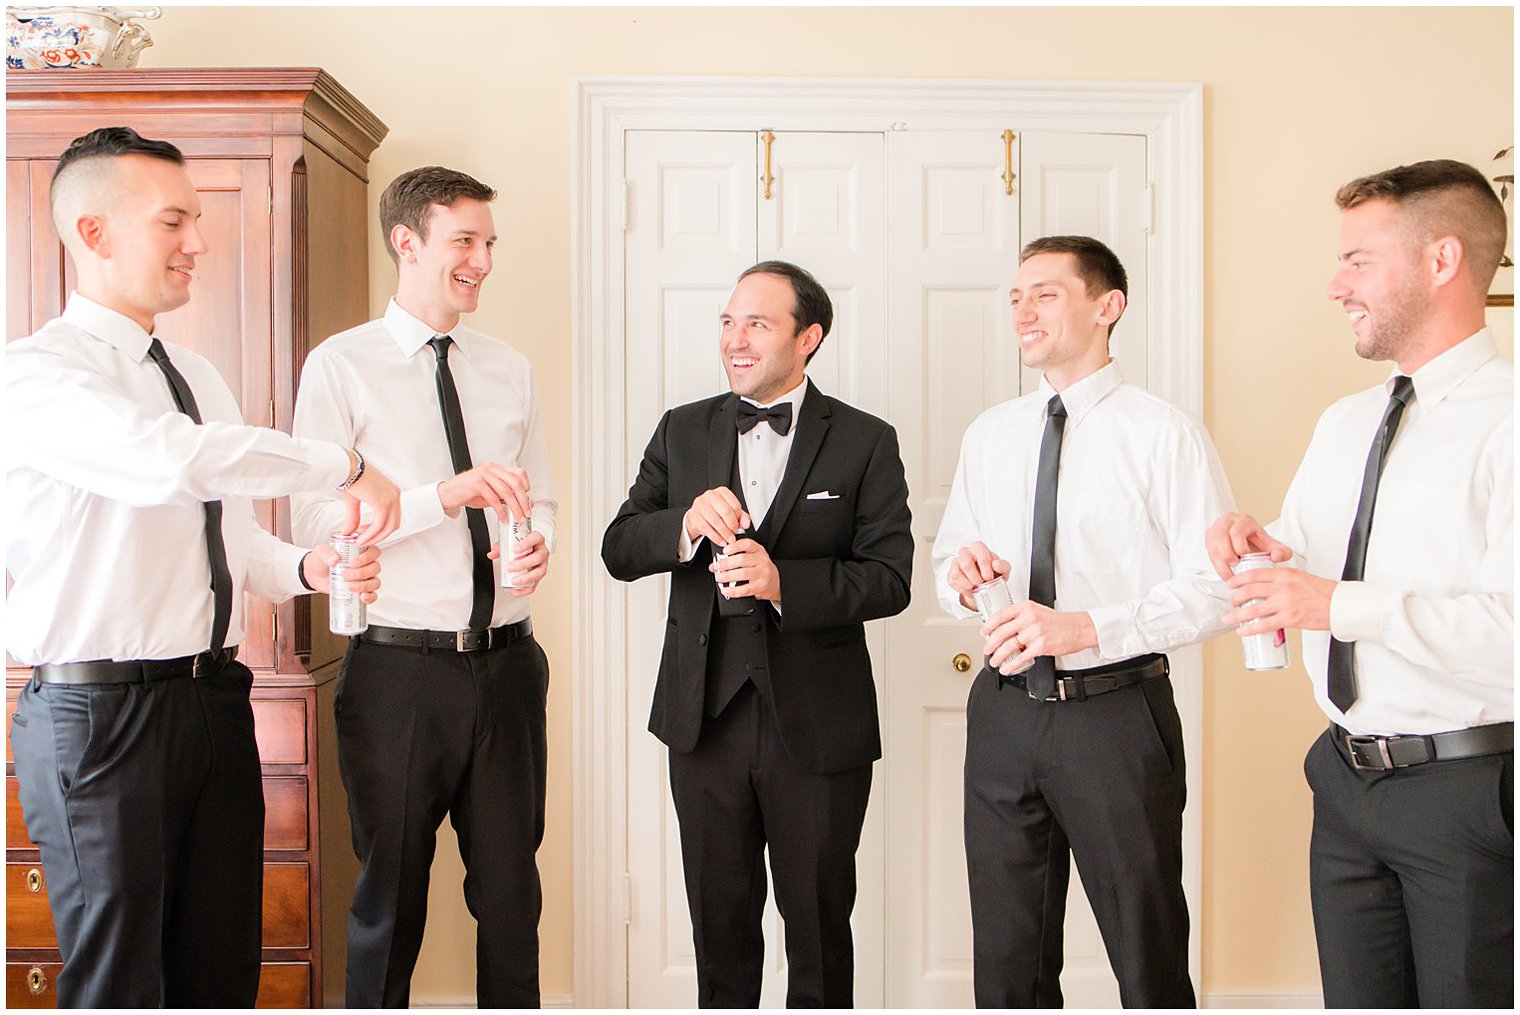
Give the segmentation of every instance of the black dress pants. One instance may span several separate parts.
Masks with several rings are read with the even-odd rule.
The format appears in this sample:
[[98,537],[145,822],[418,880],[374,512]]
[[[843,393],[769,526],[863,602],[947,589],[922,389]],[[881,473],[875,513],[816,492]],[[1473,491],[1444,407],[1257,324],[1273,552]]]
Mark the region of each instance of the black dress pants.
[[1303,766],[1315,800],[1310,857],[1311,896],[1326,1007],[1514,1007],[1513,753],[1433,763],[1387,772],[1357,771],[1325,732],[1310,749]]
[[249,697],[253,677],[246,667],[234,661],[218,675],[147,683],[78,685],[29,683],[21,693],[11,735],[20,799],[29,836],[39,846],[63,967],[57,979],[58,1007],[252,1007],[260,975],[263,805],[261,774]]
[[348,798],[354,846],[361,868],[349,917],[346,1003],[350,1007],[405,1007],[424,928],[429,877],[439,825],[448,814],[457,833],[466,872],[463,894],[477,925],[477,994],[479,1008],[539,1006],[538,942],[541,890],[535,855],[544,834],[548,662],[537,642],[530,637],[483,652],[430,651],[351,641],[335,701],[341,771]]
[[1196,1001],[1187,966],[1188,915],[1182,887],[1181,828],[1186,789],[1181,727],[1167,678],[1146,680],[1083,701],[1041,702],[1016,687],[997,688],[996,674],[984,668],[969,693],[965,776],[965,836],[973,927],[973,980],[978,1007],[1061,1007],[1062,927],[1071,856],[1075,858],[1126,1007],[1194,1007]]
[[771,708],[752,684],[746,684],[717,718],[706,717],[698,743],[690,753],[669,752],[671,789],[679,822],[683,865],[698,968],[698,1004],[702,1007],[758,1007],[761,993],[764,952],[762,920],[767,894],[765,851],[768,846],[778,908],[784,921],[789,980],[787,1007],[850,1008],[853,1000],[853,940],[849,922],[856,895],[855,856],[869,798],[871,765],[827,775],[802,770],[787,756]]

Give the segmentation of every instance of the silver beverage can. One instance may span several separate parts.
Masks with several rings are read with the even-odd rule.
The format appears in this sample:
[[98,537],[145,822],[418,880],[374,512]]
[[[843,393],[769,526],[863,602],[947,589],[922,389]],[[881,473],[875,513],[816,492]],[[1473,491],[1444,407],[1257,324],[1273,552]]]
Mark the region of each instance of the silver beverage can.
[[[1242,637],[1244,664],[1248,670],[1268,670],[1285,668],[1291,665],[1285,630],[1280,628],[1275,631]],[[1238,574],[1257,569],[1275,567],[1269,553],[1253,553],[1244,555],[1232,568],[1233,574]],[[1244,606],[1260,600],[1249,600]]]
[[342,572],[353,564],[360,552],[356,535],[333,533],[329,543],[340,559],[329,571],[329,626],[332,633],[337,635],[352,636],[367,630],[367,608],[360,594],[350,589]]
[[515,573],[509,570],[509,564],[527,552],[521,545],[533,531],[530,517],[519,519],[509,514],[509,523],[503,529],[501,543],[501,588],[521,588]]
[[[1013,604],[1012,594],[1006,579],[1000,577],[974,587],[971,591],[972,598],[984,623],[990,621],[992,617]],[[1032,658],[1015,672],[1023,672],[1033,665]]]
[[990,621],[995,614],[1014,604],[1006,579],[999,577],[975,587],[971,590],[971,596],[984,622]]

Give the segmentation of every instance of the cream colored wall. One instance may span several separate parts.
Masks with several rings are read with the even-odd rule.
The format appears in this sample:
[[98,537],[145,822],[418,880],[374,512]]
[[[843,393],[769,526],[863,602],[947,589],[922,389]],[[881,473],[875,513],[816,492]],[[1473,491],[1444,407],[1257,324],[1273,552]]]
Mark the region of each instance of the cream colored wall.
[[[1243,508],[1272,517],[1320,410],[1337,396],[1378,380],[1385,368],[1356,360],[1343,314],[1323,296],[1334,261],[1337,219],[1330,195],[1352,176],[1429,156],[1482,160],[1512,140],[1512,13],[1509,9],[1149,10],[887,9],[773,10],[171,9],[150,27],[158,44],[144,55],[143,66],[323,66],[380,116],[392,130],[372,161],[372,208],[384,184],[406,168],[437,161],[466,170],[497,187],[498,262],[473,324],[517,344],[536,364],[554,468],[563,485],[570,475],[570,150],[572,82],[581,75],[674,74],[1201,81],[1205,86],[1206,416]],[[1319,989],[1306,881],[1310,802],[1299,767],[1303,750],[1323,726],[1299,666],[1285,674],[1247,675],[1228,639],[1210,648],[1205,731],[1204,994],[1307,994]],[[549,828],[540,859],[544,883],[542,985],[546,997],[571,993],[570,589],[571,559],[595,548],[566,546],[535,604],[536,627],[556,670],[550,700]],[[445,829],[434,873],[428,937],[414,983],[413,1001],[470,997],[473,983],[473,924],[463,908],[457,850]],[[379,312],[394,277],[376,229],[371,241],[372,305]],[[1511,347],[1512,311],[1493,321]]]

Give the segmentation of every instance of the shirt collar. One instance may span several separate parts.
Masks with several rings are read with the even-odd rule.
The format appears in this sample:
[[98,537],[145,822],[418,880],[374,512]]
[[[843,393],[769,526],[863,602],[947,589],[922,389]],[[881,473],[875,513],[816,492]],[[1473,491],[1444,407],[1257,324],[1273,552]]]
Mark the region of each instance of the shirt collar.
[[788,403],[792,403],[795,418],[797,408],[806,390],[808,381],[805,375],[802,382],[791,390],[765,405],[745,396],[741,396],[742,400],[758,407],[766,408]]
[[[1424,411],[1428,411],[1441,401],[1475,371],[1497,355],[1496,345],[1489,329],[1485,327],[1439,355],[1411,374],[1417,400]],[[1396,367],[1385,385],[1391,394],[1394,379],[1399,374]]]
[[[1079,424],[1082,418],[1107,396],[1119,387],[1122,381],[1117,360],[1111,359],[1108,364],[1059,392],[1068,417],[1068,425],[1073,426]],[[1039,386],[1040,393],[1045,403],[1057,393],[1042,374]]]
[[[388,303],[383,319],[385,325],[405,357],[410,358],[423,348],[438,334],[422,321],[405,310],[392,298]],[[455,348],[468,356],[469,351],[464,328],[461,323],[448,333],[453,340]]]
[[137,361],[143,360],[147,355],[152,338],[140,325],[128,317],[79,294],[76,290],[70,294],[62,319],[108,344]]

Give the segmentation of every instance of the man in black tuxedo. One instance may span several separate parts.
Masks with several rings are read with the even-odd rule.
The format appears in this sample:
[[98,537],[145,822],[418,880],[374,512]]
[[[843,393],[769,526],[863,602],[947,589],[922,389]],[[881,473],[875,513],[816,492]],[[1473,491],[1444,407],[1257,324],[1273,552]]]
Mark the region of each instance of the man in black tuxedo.
[[806,365],[833,322],[830,298],[809,272],[785,262],[767,261],[742,274],[721,317],[720,349],[732,392],[668,410],[655,430],[628,498],[605,533],[602,555],[609,572],[620,581],[671,572],[669,616],[649,728],[667,747],[698,966],[699,1004],[705,1007],[756,1007],[761,993],[766,846],[786,934],[790,1006],[851,1006],[854,951],[849,920],[855,897],[855,857],[868,800],[873,762],[881,756],[876,700],[862,622],[897,614],[908,605],[913,550],[906,484],[895,432],[887,423],[819,392],[805,377]]

